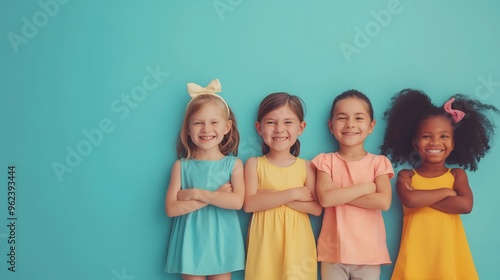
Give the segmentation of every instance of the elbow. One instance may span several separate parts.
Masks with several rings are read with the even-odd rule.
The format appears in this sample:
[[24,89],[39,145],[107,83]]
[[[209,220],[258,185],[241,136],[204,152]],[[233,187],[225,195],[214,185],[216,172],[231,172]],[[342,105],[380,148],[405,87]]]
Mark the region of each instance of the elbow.
[[332,201],[320,196],[318,197],[318,201],[320,205],[322,208],[333,207],[340,205],[336,201]]
[[470,214],[472,212],[473,206],[472,204],[468,205],[465,205],[467,206],[463,207],[461,214]]
[[236,210],[241,210],[243,207],[244,201],[242,200],[237,200],[239,201],[234,201],[236,202],[232,205],[230,206],[232,206],[231,209]]
[[236,204],[236,210],[240,210],[242,209],[244,205],[244,200],[245,202],[244,197],[245,199],[244,195],[240,197],[239,197]]
[[319,195],[318,196],[318,201],[321,207],[324,208],[329,207],[327,200],[323,197],[325,196]]
[[244,212],[249,213],[253,213],[254,211],[246,202],[245,204],[244,202],[243,207]]
[[179,216],[179,212],[178,214],[177,211],[175,211],[174,207],[170,206],[166,206],[165,209],[166,215],[170,218],[174,217]]
[[401,203],[407,208],[417,208],[421,206],[417,205],[414,201],[408,200],[401,200]]
[[387,201],[383,203],[382,204],[380,208],[380,210],[384,211],[388,211],[389,210],[391,205],[391,201],[389,201],[391,200]]
[[167,208],[166,211],[166,215],[170,218],[177,216],[172,212],[172,211]]
[[318,209],[315,209],[311,214],[314,216],[319,216],[321,215],[323,211],[323,207],[318,207]]

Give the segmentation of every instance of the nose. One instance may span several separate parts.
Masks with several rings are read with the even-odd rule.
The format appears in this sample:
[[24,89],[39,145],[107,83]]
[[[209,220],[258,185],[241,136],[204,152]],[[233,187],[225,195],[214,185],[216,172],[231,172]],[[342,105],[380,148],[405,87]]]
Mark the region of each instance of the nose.
[[285,129],[284,128],[283,124],[277,123],[275,127],[275,131],[277,132],[281,132]]
[[354,125],[350,120],[347,120],[345,124],[346,129],[347,128],[351,128],[355,126]]
[[430,145],[435,146],[439,145],[440,143],[440,138],[438,137],[432,137],[431,140]]
[[208,124],[203,124],[202,127],[202,132],[206,132],[211,130],[210,125]]

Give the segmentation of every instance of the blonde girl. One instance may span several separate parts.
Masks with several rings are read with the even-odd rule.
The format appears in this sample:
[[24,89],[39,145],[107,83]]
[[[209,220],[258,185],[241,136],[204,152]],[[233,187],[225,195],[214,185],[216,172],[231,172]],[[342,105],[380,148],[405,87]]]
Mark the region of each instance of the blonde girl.
[[236,210],[242,209],[244,194],[243,163],[236,157],[239,140],[239,136],[234,115],[224,99],[215,93],[221,90],[220,81],[214,80],[206,88],[190,83],[187,88],[193,99],[188,103],[178,140],[177,151],[179,159],[173,165],[165,203],[167,216],[174,218],[167,256],[165,271],[169,273],[181,273],[184,280],[231,280],[231,272],[244,269],[244,245],[238,217]]

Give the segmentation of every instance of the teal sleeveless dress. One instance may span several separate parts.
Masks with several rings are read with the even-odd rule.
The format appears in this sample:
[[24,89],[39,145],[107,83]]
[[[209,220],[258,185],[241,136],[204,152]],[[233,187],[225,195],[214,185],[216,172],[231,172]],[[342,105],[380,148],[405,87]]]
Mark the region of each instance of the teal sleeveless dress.
[[[192,275],[210,275],[227,273],[244,269],[245,255],[243,238],[239,221],[237,211],[216,207],[211,204],[193,212],[174,218],[167,256],[165,272],[170,273],[178,273]],[[181,189],[197,188],[212,191],[216,190],[225,183],[229,183],[236,158],[232,156],[227,156],[222,159],[215,161],[187,159],[181,159]]]

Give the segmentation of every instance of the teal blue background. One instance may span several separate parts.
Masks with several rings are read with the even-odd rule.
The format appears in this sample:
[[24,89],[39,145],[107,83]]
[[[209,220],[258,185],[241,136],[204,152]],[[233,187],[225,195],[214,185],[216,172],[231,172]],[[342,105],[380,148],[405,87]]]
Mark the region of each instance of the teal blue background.
[[[260,140],[253,129],[258,102],[270,92],[287,91],[303,98],[307,106],[307,128],[301,138],[302,146],[301,157],[310,159],[319,153],[335,150],[335,144],[327,129],[327,115],[332,99],[344,90],[355,88],[367,94],[373,103],[377,125],[365,144],[368,151],[377,153],[385,126],[382,116],[391,95],[404,88],[413,87],[426,91],[436,104],[442,104],[454,93],[460,92],[500,107],[500,39],[498,35],[500,2],[492,0],[468,1],[300,1],[260,1],[231,0],[209,1],[68,1],[43,0],[37,1],[3,1],[0,5],[0,175],[0,242],[0,279],[24,279],[117,279],[181,279],[163,272],[172,220],[164,214],[164,198],[175,154],[175,141],[188,98],[185,83],[194,82],[204,86],[212,79],[219,78],[223,88],[222,95],[235,111],[241,136],[240,155],[241,160],[260,154]],[[480,279],[496,279],[500,249],[498,215],[499,188],[496,174],[499,170],[500,141],[498,136],[492,140],[492,151],[480,162],[478,172],[468,172],[475,199],[474,212],[462,217]],[[10,164],[16,166],[17,199],[16,203],[16,273],[7,271],[7,168]],[[66,165],[67,147],[73,149],[87,141],[83,131],[95,131],[102,120],[110,122],[110,129],[72,169],[58,178],[52,166],[54,162]],[[402,213],[400,203],[394,193],[392,208],[384,214],[391,258],[395,261],[399,244]],[[122,95],[130,95],[149,75],[148,66],[163,73],[156,86],[132,107],[121,101]],[[373,16],[389,8],[397,11],[380,23]],[[358,49],[350,55],[345,55],[340,47],[344,43]],[[42,27],[30,33],[23,18]],[[383,266],[382,279],[389,279],[393,266]],[[242,227],[246,231],[250,215],[241,212]],[[14,45],[9,38],[14,33],[26,40]],[[320,218],[312,218],[315,233],[319,234]],[[52,3],[49,16],[40,3]],[[358,29],[367,36],[364,41],[359,38]],[[232,279],[244,279],[239,271]]]

